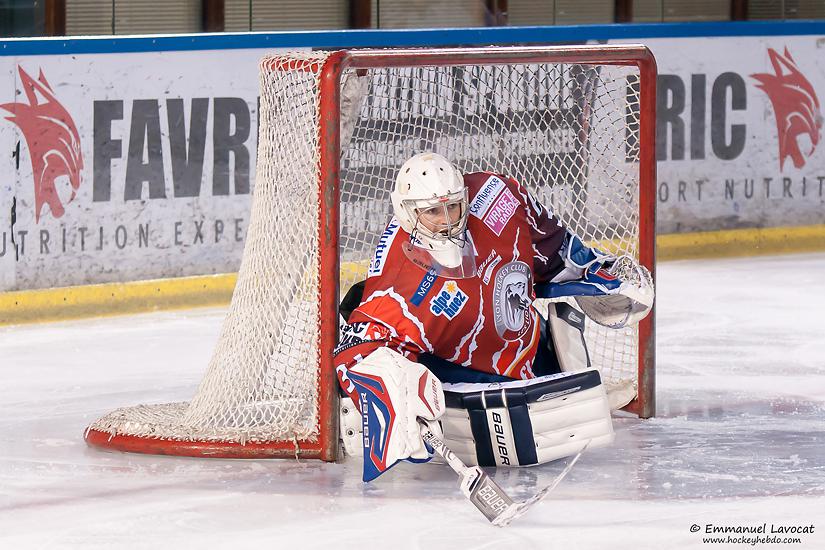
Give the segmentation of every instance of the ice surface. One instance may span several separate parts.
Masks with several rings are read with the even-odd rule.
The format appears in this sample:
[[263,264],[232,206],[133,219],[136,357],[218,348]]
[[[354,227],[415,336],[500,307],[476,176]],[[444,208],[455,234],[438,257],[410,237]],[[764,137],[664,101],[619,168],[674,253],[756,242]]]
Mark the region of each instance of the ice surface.
[[[0,549],[37,548],[322,548],[354,546],[435,549],[628,548],[632,549],[754,547],[746,544],[702,544],[702,533],[690,533],[690,525],[815,525],[814,534],[799,534],[802,544],[764,544],[755,547],[825,548],[825,291],[821,286],[825,254],[730,260],[673,262],[659,264],[657,305],[658,417],[644,421],[627,416],[616,418],[616,445],[587,452],[557,491],[505,530],[494,528],[459,493],[454,474],[444,465],[400,465],[368,486],[360,482],[360,463],[354,459],[342,464],[290,461],[193,459],[122,454],[87,448],[82,437],[84,427],[99,415],[124,405],[189,399],[206,368],[225,311],[197,310],[0,329]],[[494,471],[495,480],[516,498],[527,498],[564,468],[563,461],[534,468]]]

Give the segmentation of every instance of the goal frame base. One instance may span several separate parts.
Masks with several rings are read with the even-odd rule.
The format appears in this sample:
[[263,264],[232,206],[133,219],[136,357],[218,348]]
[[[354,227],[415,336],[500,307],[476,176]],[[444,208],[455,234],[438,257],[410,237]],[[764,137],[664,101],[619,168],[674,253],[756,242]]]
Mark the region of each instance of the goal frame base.
[[87,445],[106,450],[144,454],[204,458],[247,459],[272,458],[296,458],[317,459],[333,462],[337,457],[326,452],[320,443],[300,441],[252,442],[241,443],[225,441],[193,440],[181,440],[130,435],[126,434],[113,434],[95,429],[90,429],[84,434]]

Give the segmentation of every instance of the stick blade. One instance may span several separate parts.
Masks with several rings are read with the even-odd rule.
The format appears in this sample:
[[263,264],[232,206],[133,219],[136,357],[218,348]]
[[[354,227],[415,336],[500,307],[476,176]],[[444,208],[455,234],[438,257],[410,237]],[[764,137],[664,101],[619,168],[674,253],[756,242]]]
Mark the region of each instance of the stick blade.
[[479,509],[490,522],[497,525],[498,518],[505,514],[510,510],[518,505],[483,471],[476,466],[469,469],[468,475],[462,480],[462,489],[474,506]]
[[524,514],[532,503],[514,503],[493,519],[490,520],[492,524],[498,527],[506,527],[515,519]]
[[530,507],[544,499],[553,491],[568,474],[579,459],[584,451],[589,447],[589,440],[582,448],[556,477],[551,484],[546,487],[527,500],[513,505],[497,516],[494,520],[490,520],[493,524],[500,527],[504,527],[517,518],[523,515]]

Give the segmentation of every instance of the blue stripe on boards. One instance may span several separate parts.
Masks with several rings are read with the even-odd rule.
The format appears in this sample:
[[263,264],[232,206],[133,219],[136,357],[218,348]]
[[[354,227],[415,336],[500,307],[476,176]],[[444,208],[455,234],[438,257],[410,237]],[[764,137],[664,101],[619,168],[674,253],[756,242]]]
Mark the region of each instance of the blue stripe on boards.
[[247,49],[401,47],[558,43],[656,38],[740,36],[819,35],[825,34],[825,20],[801,20],[797,21],[755,21],[741,22],[624,24],[534,27],[492,27],[441,29],[356,30],[278,32],[266,33],[217,33],[115,37],[82,37],[16,38],[0,40],[0,56],[121,53],[169,51],[218,50]]

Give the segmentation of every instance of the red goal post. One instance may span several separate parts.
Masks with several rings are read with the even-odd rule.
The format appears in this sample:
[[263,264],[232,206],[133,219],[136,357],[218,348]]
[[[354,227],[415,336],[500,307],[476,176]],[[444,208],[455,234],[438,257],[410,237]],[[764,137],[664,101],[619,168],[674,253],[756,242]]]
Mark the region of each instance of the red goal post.
[[[339,293],[360,278],[388,216],[388,194],[396,167],[419,148],[438,148],[462,168],[505,172],[532,187],[584,241],[633,255],[655,276],[655,136],[656,64],[650,50],[640,45],[551,46],[361,50],[273,55],[262,60],[259,150],[252,214],[237,285],[216,350],[203,381],[191,402],[127,407],[104,416],[87,428],[86,439],[92,445],[125,451],[161,454],[242,458],[299,456],[334,461],[338,451],[337,383],[332,354],[339,334]],[[593,327],[595,359],[605,365],[604,379],[611,377],[607,363],[618,362],[617,404],[645,419],[655,414],[654,311],[637,328],[618,336]]]

